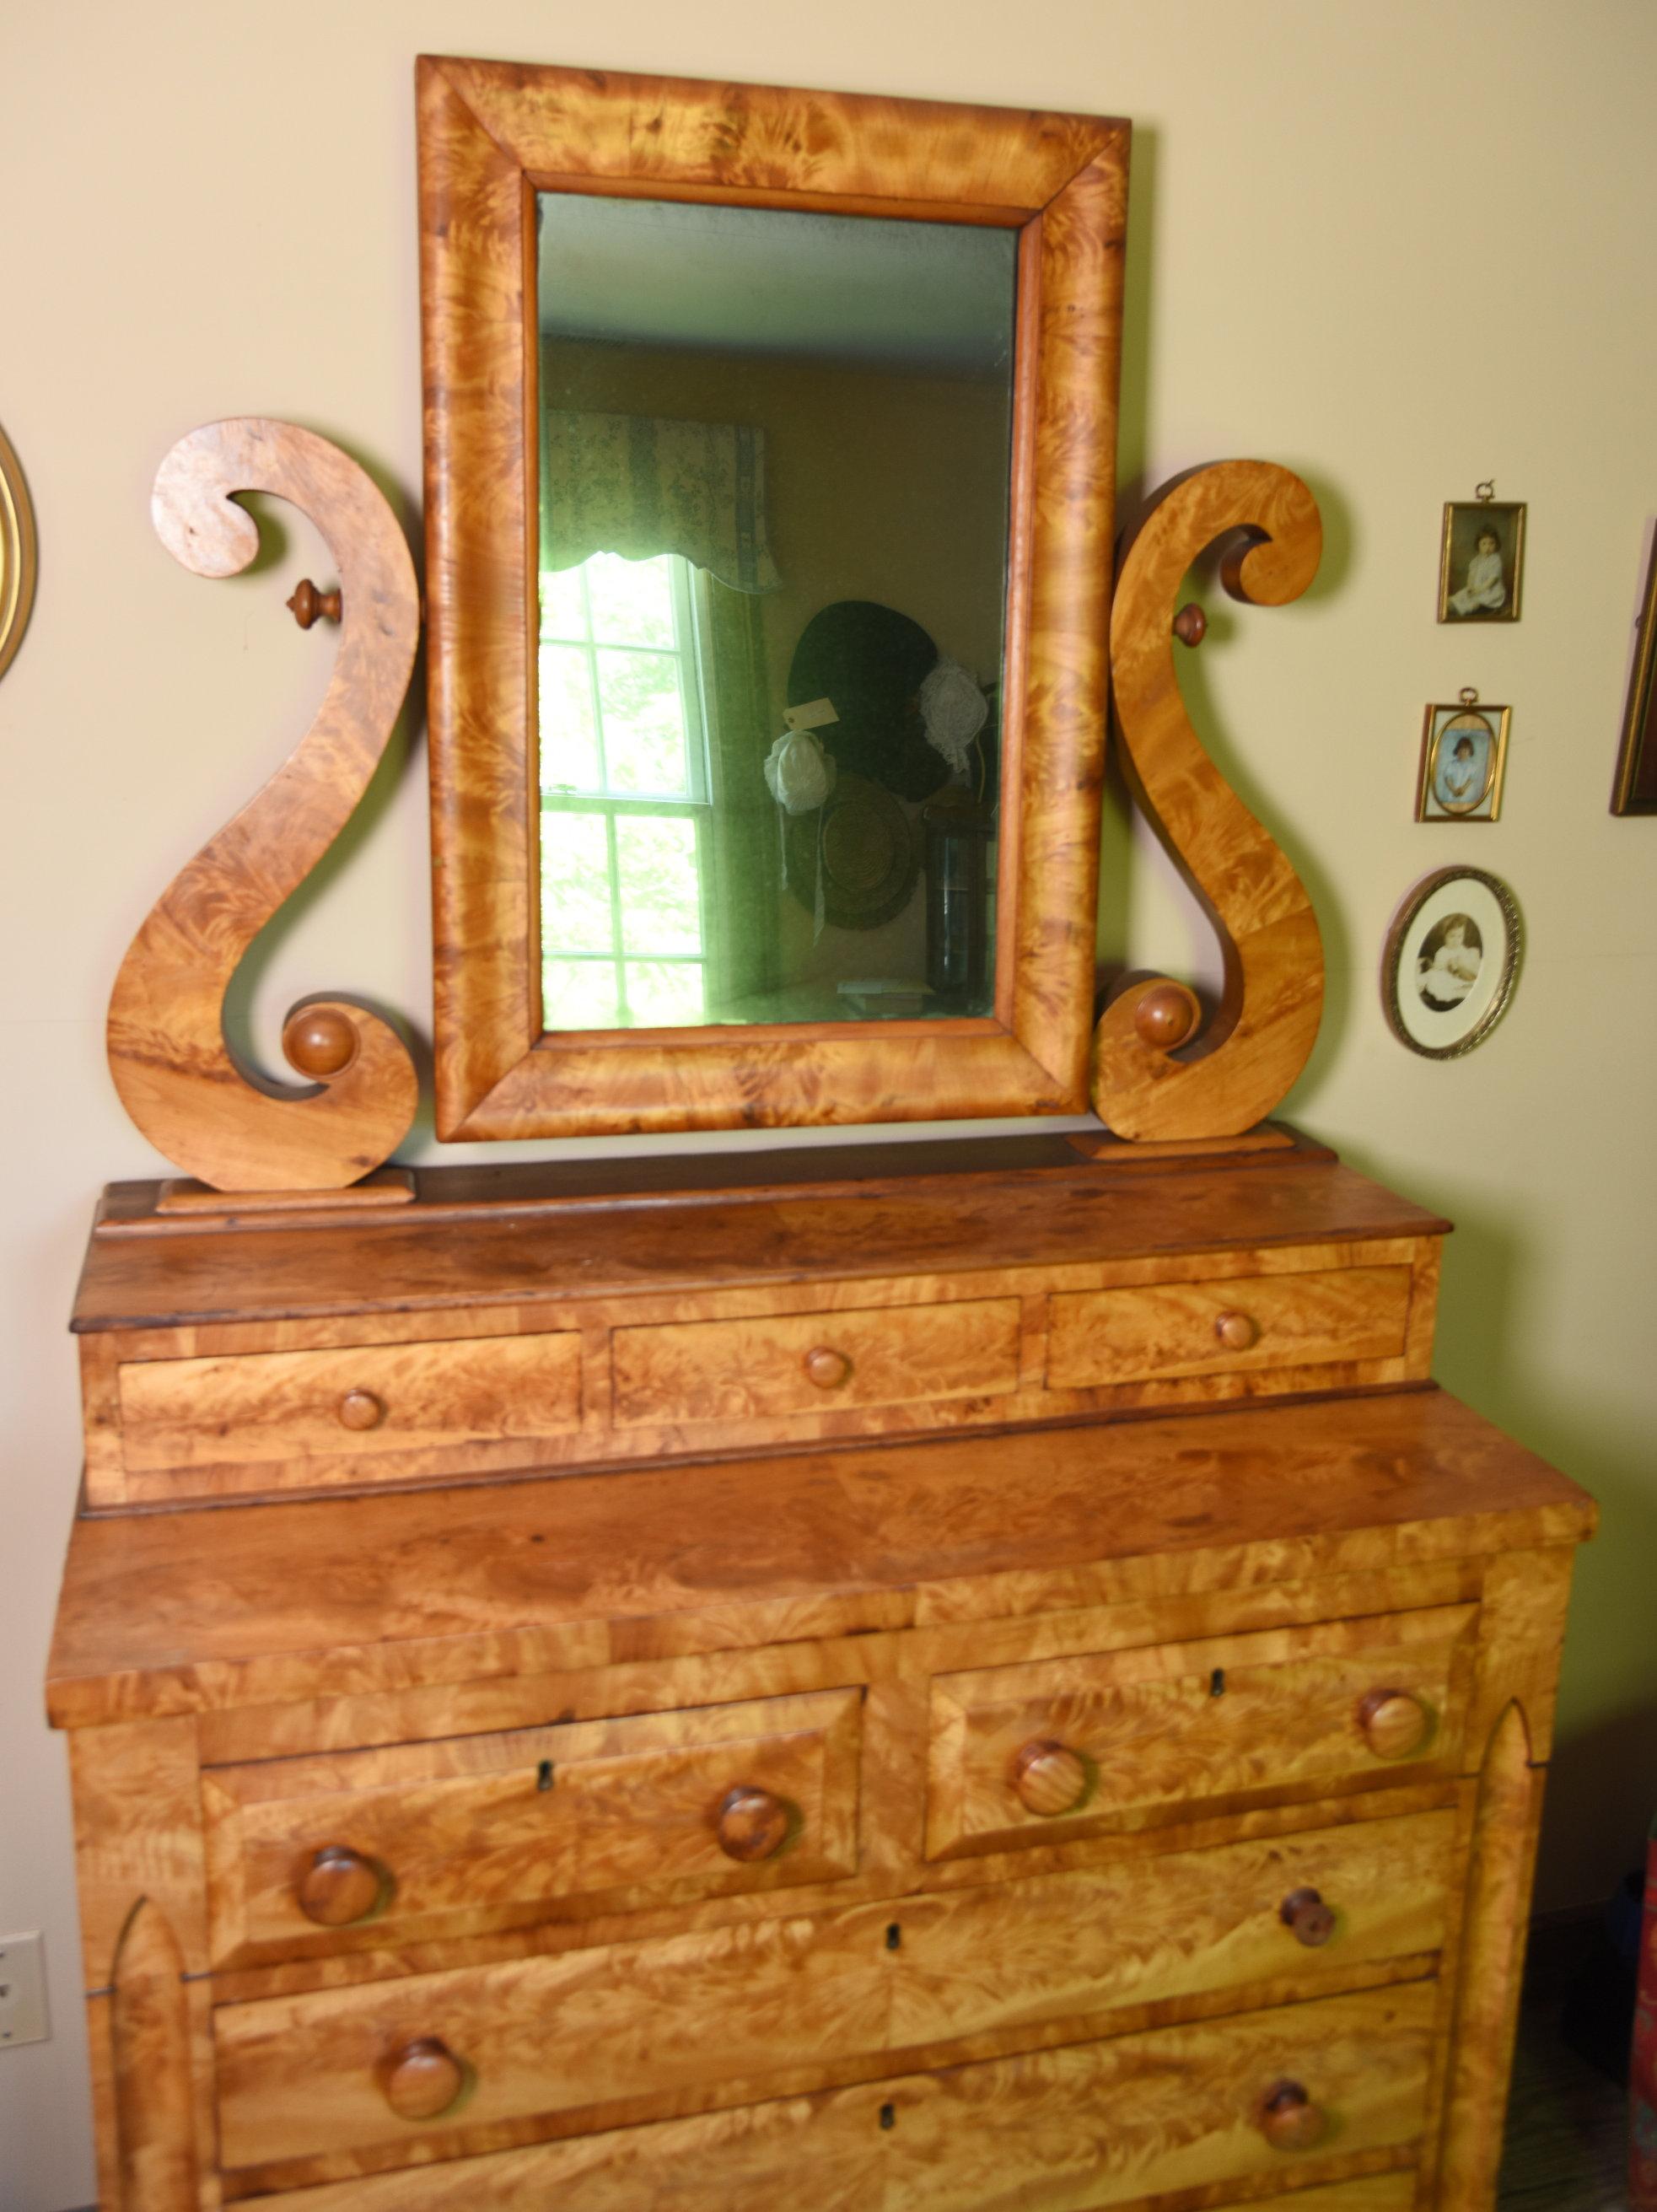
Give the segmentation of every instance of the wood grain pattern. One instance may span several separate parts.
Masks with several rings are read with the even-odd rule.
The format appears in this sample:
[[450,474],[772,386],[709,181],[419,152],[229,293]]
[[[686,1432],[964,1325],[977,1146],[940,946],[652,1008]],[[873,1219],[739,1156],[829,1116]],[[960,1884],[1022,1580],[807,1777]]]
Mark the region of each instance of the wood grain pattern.
[[[469,1736],[404,1749],[214,1769],[203,1778],[211,1863],[215,1959],[218,1964],[461,1933],[520,1917],[559,1918],[598,1892],[627,1891],[634,1903],[832,1881],[857,1867],[860,1698],[853,1689],[717,1708]],[[294,1873],[325,1846],[346,1846],[383,1870],[388,1895],[372,1928],[319,1933],[302,1913]],[[788,1832],[783,1851],[754,1866],[736,1865],[720,1845],[717,1820],[725,1796],[737,1786],[767,1790],[788,1808]]]
[[134,1908],[115,1954],[111,2021],[117,2160],[120,2190],[118,2212],[198,2212],[202,2163],[196,2136],[191,2021],[184,1982],[184,1957],[161,1907],[143,1899]]
[[457,1341],[124,1364],[118,1376],[123,1455],[128,1471],[240,1462],[288,1462],[561,1432],[578,1425],[580,1413],[580,1346],[574,1331]]
[[[1380,1764],[1359,1723],[1363,1698],[1380,1683],[1414,1690],[1435,1725],[1419,1754],[1453,1767],[1459,1750],[1475,1613],[1461,1607],[1113,1654],[1045,1661],[938,1678],[934,1686],[927,1828],[928,1856],[1004,1845],[1049,1832],[1058,1820],[1095,1826],[1138,1825],[1215,1799],[1227,1804],[1263,1790],[1327,1789],[1350,1778],[1376,1779]],[[1092,1787],[1071,1813],[1033,1814],[1015,1786],[1016,1759],[1031,1737],[1050,1737],[1079,1753],[1091,1770]]]
[[[1411,1289],[1410,1270],[1398,1267],[1288,1275],[1257,1281],[1193,1284],[1053,1297],[1047,1368],[1049,1382],[1062,1388],[1088,1388],[1150,1377],[1214,1374],[1230,1370],[1397,1357],[1403,1350]],[[1229,1335],[1223,1325],[1234,1319],[1248,1326]]]
[[[451,1139],[1071,1112],[1085,1098],[1105,691],[1102,617],[1109,587],[1127,129],[1098,118],[427,58],[419,67],[439,1132]],[[533,453],[525,326],[533,187],[997,223],[1023,228],[1005,707],[1001,953],[994,1019],[953,1024],[798,1025],[786,1029],[543,1034],[532,955],[536,877],[530,544]]]
[[1527,1928],[1524,1907],[1529,1891],[1541,1806],[1541,1780],[1533,1766],[1524,1713],[1516,1702],[1503,1710],[1490,1737],[1482,1765],[1458,1974],[1459,1990],[1441,2158],[1438,2203],[1448,2212],[1487,2212],[1495,2202]]
[[138,932],[118,973],[109,1006],[109,1065],[124,1107],[147,1138],[190,1174],[221,1190],[338,1188],[377,1168],[407,1131],[416,1103],[417,1083],[406,1046],[380,1018],[348,999],[317,995],[289,1014],[333,1015],[354,1042],[349,1059],[312,1091],[280,1085],[240,1064],[224,1041],[222,1009],[225,993],[251,941],[319,860],[350,817],[383,752],[407,690],[418,632],[418,597],[408,550],[392,513],[362,469],[326,441],[290,424],[245,417],[205,426],[178,442],[160,468],[151,507],[156,530],[170,552],[194,574],[227,577],[246,569],[258,551],[258,527],[233,496],[241,491],[269,492],[294,503],[324,532],[340,569],[345,606],[338,656],[328,692],[310,728],[284,766],[171,884]]
[[1265,463],[1233,460],[1191,472],[1164,490],[1124,556],[1111,622],[1113,712],[1129,778],[1174,862],[1193,886],[1220,930],[1227,967],[1219,1012],[1197,1041],[1172,1054],[1144,1042],[1136,1024],[1138,1006],[1169,979],[1136,981],[1108,1007],[1095,1036],[1094,1109],[1117,1134],[1144,1140],[1209,1137],[1245,1131],[1271,1112],[1300,1075],[1317,1036],[1323,994],[1323,957],[1317,921],[1303,886],[1287,858],[1220,775],[1186,716],[1175,669],[1170,616],[1187,572],[1216,538],[1246,531],[1248,544],[1224,564],[1225,586],[1234,598],[1276,606],[1295,599],[1311,584],[1321,554],[1321,526],[1311,493],[1290,471]]
[[[956,1439],[706,1466],[691,1483],[677,1470],[339,1501],[319,1498],[215,1514],[79,1521],[73,1531],[49,1677],[50,1710],[59,1725],[457,1682],[921,1622],[1024,1614],[1085,1585],[1096,1603],[1254,1586],[1579,1541],[1594,1518],[1581,1490],[1439,1391],[1020,1434],[997,1440],[992,1481],[983,1480],[983,1443]],[[1284,1533],[1284,1498],[1295,1499],[1294,1534]]]
[[[756,1322],[713,1322],[616,1330],[612,1338],[615,1419],[619,1425],[699,1423],[818,1412],[825,1404],[884,1405],[910,1400],[1011,1393],[1019,1380],[1020,1307],[1017,1300],[1003,1299]],[[810,1364],[821,1353],[838,1364],[820,1382]]]
[[116,1955],[137,1902],[148,1898],[165,1920],[188,1973],[201,1974],[209,1965],[196,1722],[188,1717],[144,1721],[77,1732],[69,1745],[77,1844],[76,1866],[85,1987],[94,1991],[112,1985]]

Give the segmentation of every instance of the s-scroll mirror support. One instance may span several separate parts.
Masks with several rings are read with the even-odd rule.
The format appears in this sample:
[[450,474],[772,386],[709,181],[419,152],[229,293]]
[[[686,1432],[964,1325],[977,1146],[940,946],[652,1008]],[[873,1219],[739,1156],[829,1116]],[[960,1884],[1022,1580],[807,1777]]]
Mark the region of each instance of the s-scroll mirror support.
[[1111,620],[1113,720],[1132,793],[1218,928],[1226,951],[1226,982],[1218,1011],[1201,1030],[1199,1002],[1187,987],[1167,977],[1141,978],[1122,989],[1097,1024],[1092,1094],[1094,1110],[1116,1135],[1140,1141],[1241,1136],[1276,1108],[1305,1066],[1318,1031],[1323,994],[1323,957],[1317,922],[1304,886],[1285,855],[1220,775],[1187,715],[1176,672],[1174,639],[1193,649],[1207,633],[1206,617],[1193,602],[1170,614],[1190,566],[1217,539],[1245,536],[1221,568],[1230,596],[1258,605],[1283,605],[1302,595],[1314,577],[1321,550],[1321,526],[1313,495],[1296,475],[1268,463],[1230,460],[1196,470],[1164,489],[1123,556]]

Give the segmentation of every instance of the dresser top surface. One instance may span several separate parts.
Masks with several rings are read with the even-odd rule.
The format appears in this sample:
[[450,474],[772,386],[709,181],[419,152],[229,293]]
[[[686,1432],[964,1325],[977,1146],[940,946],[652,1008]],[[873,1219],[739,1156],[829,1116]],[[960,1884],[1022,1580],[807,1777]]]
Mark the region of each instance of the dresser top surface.
[[[633,1189],[607,1188],[592,1173],[497,1170],[422,1172],[415,1203],[321,1228],[286,1223],[156,1225],[144,1215],[143,1186],[112,1186],[83,1271],[72,1325],[79,1332],[533,1303],[543,1299],[1071,1265],[1278,1245],[1407,1238],[1442,1233],[1445,1221],[1339,1164],[1325,1149],[1283,1135],[1279,1149],[1237,1158],[1085,1157],[1058,1138],[1003,1140],[999,1145],[869,1148],[861,1164],[838,1151],[810,1182],[736,1184],[730,1163],[662,1162]],[[708,1188],[684,1187],[693,1166],[709,1175]],[[932,1167],[947,1150],[960,1164]]]
[[49,1676],[49,1710],[58,1725],[453,1680],[1084,1604],[1247,1586],[1581,1539],[1593,1527],[1593,1504],[1574,1484],[1444,1393],[1427,1389],[1320,1401],[470,1487],[78,1521],[71,1541]]

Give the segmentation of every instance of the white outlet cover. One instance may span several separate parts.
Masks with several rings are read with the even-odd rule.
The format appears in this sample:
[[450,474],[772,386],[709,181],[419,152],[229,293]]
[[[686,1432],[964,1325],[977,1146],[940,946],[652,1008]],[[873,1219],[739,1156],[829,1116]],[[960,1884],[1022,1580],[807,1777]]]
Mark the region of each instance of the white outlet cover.
[[0,1937],[0,2050],[47,2039],[49,2033],[46,2001],[41,1936],[38,1932]]

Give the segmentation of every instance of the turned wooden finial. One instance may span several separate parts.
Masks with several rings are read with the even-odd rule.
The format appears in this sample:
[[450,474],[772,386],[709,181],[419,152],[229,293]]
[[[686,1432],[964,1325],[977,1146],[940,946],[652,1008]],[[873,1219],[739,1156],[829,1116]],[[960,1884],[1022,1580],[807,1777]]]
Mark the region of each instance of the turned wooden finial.
[[1195,602],[1190,602],[1179,611],[1172,623],[1174,634],[1187,647],[1193,648],[1201,644],[1207,630],[1207,620],[1204,609]]
[[1173,981],[1164,981],[1150,988],[1138,1000],[1134,1009],[1134,1028],[1139,1038],[1149,1047],[1170,1052],[1187,1041],[1193,1033],[1200,1016],[1199,1004],[1192,990]]
[[319,618],[337,623],[342,621],[342,591],[338,586],[325,592],[320,591],[308,577],[301,580],[286,604],[301,630],[308,630]]
[[325,1080],[342,1073],[352,1064],[361,1045],[358,1027],[342,1009],[332,1006],[316,1005],[298,1006],[290,1014],[282,1033],[282,1052],[295,1071],[318,1080]]

